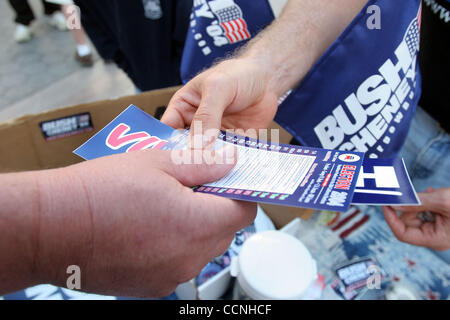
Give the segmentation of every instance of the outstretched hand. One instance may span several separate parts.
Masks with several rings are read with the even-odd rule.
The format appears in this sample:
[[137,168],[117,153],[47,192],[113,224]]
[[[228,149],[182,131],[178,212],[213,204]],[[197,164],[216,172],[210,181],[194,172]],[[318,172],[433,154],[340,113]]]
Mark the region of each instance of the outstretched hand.
[[225,61],[210,69],[200,74],[188,83],[175,94],[171,100],[166,111],[161,120],[165,124],[177,129],[188,127],[195,121],[200,121],[203,131],[195,134],[202,134],[207,137],[206,146],[212,142],[220,129],[241,129],[245,130],[252,129],[266,129],[274,119],[277,109],[278,94],[269,88],[268,81],[268,75],[254,62],[249,59],[238,58]]

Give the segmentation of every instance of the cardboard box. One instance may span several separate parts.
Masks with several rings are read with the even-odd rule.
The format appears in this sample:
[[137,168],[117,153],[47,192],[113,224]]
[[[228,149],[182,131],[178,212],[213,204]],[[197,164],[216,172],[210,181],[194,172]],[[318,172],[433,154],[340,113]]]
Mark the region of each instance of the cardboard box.
[[[163,111],[162,107],[166,107],[170,99],[179,87],[173,87],[148,92],[137,95],[124,97],[119,99],[101,101],[64,108],[33,115],[27,115],[17,119],[0,124],[0,172],[9,172],[35,170],[62,167],[83,161],[71,152],[78,147],[106,125],[132,103],[152,115],[158,117]],[[314,212],[309,210],[268,205],[263,205],[265,212],[270,216],[277,228],[282,227],[297,217],[307,218]],[[75,129],[71,133],[63,132],[58,136],[46,136],[46,128],[57,129],[58,125],[70,125],[82,117],[85,121],[88,114],[90,126],[79,129]],[[280,143],[289,143],[291,136],[274,122],[270,128],[280,129]]]
[[[59,109],[33,115],[27,115],[0,125],[0,172],[8,172],[62,167],[82,161],[78,156],[74,155],[72,151],[105,126],[128,106],[133,103],[154,116],[158,108],[167,104],[177,88],[168,88],[154,91],[134,96],[129,96],[114,100],[106,100]],[[89,113],[93,127],[92,131],[55,139],[47,141],[41,129],[41,123],[62,119],[85,113]]]

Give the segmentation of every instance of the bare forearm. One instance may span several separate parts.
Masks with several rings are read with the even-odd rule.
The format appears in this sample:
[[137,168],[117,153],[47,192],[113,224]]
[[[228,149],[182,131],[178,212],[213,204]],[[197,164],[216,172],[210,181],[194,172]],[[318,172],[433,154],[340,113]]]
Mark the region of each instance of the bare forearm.
[[1,187],[0,199],[0,294],[17,290],[39,283],[50,283],[63,284],[67,266],[73,264],[83,264],[85,251],[82,247],[89,248],[89,240],[90,221],[86,207],[86,201],[84,197],[82,187],[76,177],[64,177],[65,173],[70,173],[70,170],[52,170],[47,171],[5,174],[0,176]]
[[16,290],[32,283],[36,273],[34,266],[35,256],[37,241],[37,234],[33,232],[33,227],[37,222],[37,213],[39,210],[38,192],[37,181],[35,175],[31,173],[24,173],[22,174],[8,174],[0,175],[0,181],[2,188],[0,195],[0,294]]
[[241,57],[251,59],[255,61],[266,70],[269,76],[269,85],[279,95],[296,86],[303,78],[313,65],[365,5],[368,0],[290,0],[279,18],[248,45],[241,53]]

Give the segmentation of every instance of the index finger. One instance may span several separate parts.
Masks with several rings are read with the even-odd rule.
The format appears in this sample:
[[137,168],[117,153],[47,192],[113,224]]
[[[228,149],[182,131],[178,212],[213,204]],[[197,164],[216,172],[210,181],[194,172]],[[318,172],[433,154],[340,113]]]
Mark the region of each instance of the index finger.
[[186,87],[179,89],[171,99],[166,110],[162,116],[161,121],[167,125],[175,129],[183,129],[190,125],[198,106],[200,103],[200,99],[195,93],[191,92],[189,87]]

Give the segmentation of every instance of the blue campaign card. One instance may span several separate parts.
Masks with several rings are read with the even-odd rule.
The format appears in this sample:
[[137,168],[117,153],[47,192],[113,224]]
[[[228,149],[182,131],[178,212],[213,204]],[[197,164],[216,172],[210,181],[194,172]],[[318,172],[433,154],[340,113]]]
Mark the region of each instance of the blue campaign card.
[[159,121],[135,106],[131,105],[120,114],[104,128],[73,152],[85,160],[89,160],[105,156],[133,151],[142,150],[150,148],[161,149],[167,144],[169,140],[175,133],[173,129],[163,124]]
[[357,186],[354,193],[352,203],[355,204],[394,205],[420,205],[420,201],[412,184],[405,166],[403,160],[398,158],[394,159],[372,159],[366,158],[363,163],[363,167],[357,181]]
[[[364,157],[364,153],[319,149],[271,143],[222,132],[218,140],[235,145],[239,152],[238,161],[234,169],[226,176],[215,183],[194,187],[194,191],[240,200],[333,211],[347,211],[350,205],[358,176]],[[179,132],[163,124],[136,107],[131,105],[102,130],[73,152],[87,160],[109,155],[152,148],[169,150],[179,145],[187,135],[187,131]]]

